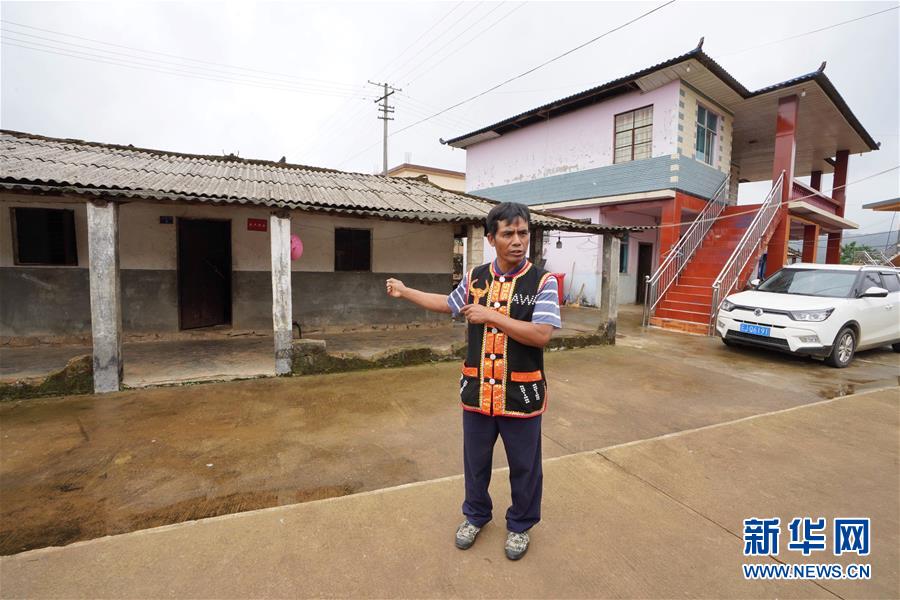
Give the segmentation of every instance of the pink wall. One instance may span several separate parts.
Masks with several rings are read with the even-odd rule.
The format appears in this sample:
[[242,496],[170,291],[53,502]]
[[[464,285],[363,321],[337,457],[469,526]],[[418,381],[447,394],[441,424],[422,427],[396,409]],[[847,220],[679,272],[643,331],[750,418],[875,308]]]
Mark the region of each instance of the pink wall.
[[[545,231],[543,255],[546,259],[545,270],[566,275],[564,292],[572,302],[581,290],[583,303],[597,306],[599,301],[598,287],[601,271],[602,236],[570,232]],[[653,244],[653,270],[657,265],[657,228],[638,233],[633,233],[629,236],[628,259],[628,271],[619,275],[618,303],[634,303],[636,299],[636,286],[640,284],[637,280],[638,242]],[[553,210],[554,214],[571,218],[582,219],[589,218],[591,222],[609,225],[657,225],[657,218],[650,215],[642,215],[630,212],[626,214],[621,213],[603,214],[598,206]],[[486,237],[484,243],[484,262],[490,262],[497,256]],[[562,248],[555,247],[558,240],[562,242]]]
[[[583,287],[583,301],[589,304],[597,305],[599,301],[598,286],[601,270],[602,236],[586,236],[582,234],[567,232],[545,232],[544,256],[548,259],[545,268],[552,272],[566,273],[565,293],[570,295],[572,301]],[[634,233],[629,236],[627,272],[619,274],[618,303],[634,303],[636,299],[638,248],[638,242],[653,244],[656,256],[657,230],[653,229],[644,232]],[[592,223],[599,223],[609,225],[655,225],[657,220],[654,216],[629,213],[602,214],[598,207],[555,209],[554,214],[579,219],[590,218]],[[562,240],[563,248],[556,249],[557,238]],[[657,267],[654,260],[653,268]]]
[[619,113],[649,105],[654,105],[652,157],[677,153],[677,127],[680,81],[674,81],[647,93],[635,92],[616,97],[596,105],[577,110],[543,123],[535,124],[471,146],[466,149],[466,189],[471,191],[610,165],[613,159],[614,116]]
[[[545,267],[548,271],[566,274],[564,292],[573,300],[582,288],[584,301],[596,305],[598,280],[602,248],[601,235],[588,235],[572,232],[547,232],[544,236],[544,255],[547,260]],[[553,211],[563,216],[580,219],[589,218],[592,223],[597,223],[600,216],[599,208],[577,208]],[[564,246],[560,249],[555,248],[558,238]]]

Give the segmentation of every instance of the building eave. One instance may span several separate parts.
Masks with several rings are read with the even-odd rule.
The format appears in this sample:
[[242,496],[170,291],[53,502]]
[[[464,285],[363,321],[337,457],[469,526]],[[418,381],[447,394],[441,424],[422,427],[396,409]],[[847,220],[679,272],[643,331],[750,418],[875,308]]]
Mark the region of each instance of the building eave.
[[511,131],[602,101],[614,96],[638,90],[637,81],[646,76],[694,59],[706,68],[742,98],[746,99],[771,93],[805,82],[813,82],[819,86],[870,150],[876,150],[880,147],[857,118],[824,72],[824,62],[818,70],[753,91],[747,89],[711,57],[702,51],[702,44],[689,52],[634,73],[521,113],[466,134],[440,142],[458,148],[465,148],[479,142],[497,137]]

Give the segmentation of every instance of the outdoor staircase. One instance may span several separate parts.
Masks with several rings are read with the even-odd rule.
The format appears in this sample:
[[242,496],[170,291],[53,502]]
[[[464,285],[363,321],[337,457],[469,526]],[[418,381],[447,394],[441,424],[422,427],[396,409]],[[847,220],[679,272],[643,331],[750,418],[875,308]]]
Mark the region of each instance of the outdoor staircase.
[[712,310],[713,285],[723,266],[734,252],[760,205],[727,206],[711,228],[691,259],[684,268],[680,276],[664,294],[648,324],[652,326],[705,335],[708,333]]
[[646,280],[644,324],[662,328],[703,335],[712,335],[715,314],[721,301],[733,291],[742,289],[751,278],[759,258],[765,250],[780,220],[786,216],[780,209],[784,174],[775,183],[763,203],[756,205],[726,206],[721,198],[727,182],[722,184],[717,192],[653,275]]

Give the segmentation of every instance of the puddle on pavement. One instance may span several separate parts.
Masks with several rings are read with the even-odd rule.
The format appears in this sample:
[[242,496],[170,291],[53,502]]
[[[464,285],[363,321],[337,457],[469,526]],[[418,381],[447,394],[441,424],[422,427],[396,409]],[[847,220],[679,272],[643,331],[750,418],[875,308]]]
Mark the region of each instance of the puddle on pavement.
[[821,389],[818,393],[819,396],[825,399],[829,399],[851,395],[857,392],[857,386],[852,383],[846,383]]
[[[825,386],[821,387],[817,393],[822,399],[829,399],[886,388],[893,384],[890,378],[882,379],[853,379],[833,385]],[[896,376],[896,385],[900,387],[900,376]]]
[[[68,545],[74,542],[199,519],[348,495],[360,490],[361,485],[357,483],[298,490],[277,490],[237,493],[215,498],[199,497],[136,514],[121,514],[125,511],[108,512],[104,502],[87,497],[76,499],[62,507],[57,504],[57,510],[19,516],[15,519],[5,518],[0,530],[0,555],[4,556],[39,548]],[[54,488],[58,492],[80,491],[81,487],[65,484]],[[34,511],[40,511],[39,506],[34,506]],[[23,521],[34,525],[23,526]]]

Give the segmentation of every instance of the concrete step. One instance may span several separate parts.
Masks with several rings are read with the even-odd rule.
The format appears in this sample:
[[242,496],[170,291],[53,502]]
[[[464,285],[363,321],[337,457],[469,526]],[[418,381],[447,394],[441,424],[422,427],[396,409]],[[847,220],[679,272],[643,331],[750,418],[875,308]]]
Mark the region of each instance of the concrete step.
[[[689,271],[685,270],[681,279],[689,278],[694,279],[700,279],[704,280],[699,284],[711,286],[721,271],[718,266],[714,268],[708,267],[697,267]],[[693,281],[693,285],[699,282]]]
[[679,285],[684,285],[705,287],[709,288],[715,279],[715,276],[705,276],[703,277],[684,275],[679,278]]
[[698,294],[675,291],[673,287],[666,295],[664,299],[679,302],[684,302],[700,304],[711,305],[712,290],[710,288],[708,294]]
[[669,293],[677,293],[706,298],[712,298],[712,289],[710,285],[703,286],[701,285],[688,285],[680,283],[670,288]]
[[659,308],[672,308],[676,310],[684,310],[698,312],[709,312],[712,302],[712,298],[695,297],[697,296],[685,298],[685,294],[681,294],[675,293],[675,298],[670,291],[662,300],[659,304]]
[[661,318],[665,318],[698,323],[708,324],[710,317],[709,312],[702,312],[657,308],[654,315]]
[[649,319],[649,326],[668,330],[697,335],[708,335],[708,325],[699,323],[659,317],[654,316]]
[[708,315],[711,309],[711,299],[706,300],[706,303],[702,302],[683,301],[674,299],[670,299],[667,294],[667,298],[661,301],[657,309],[675,310],[691,312],[703,313]]

